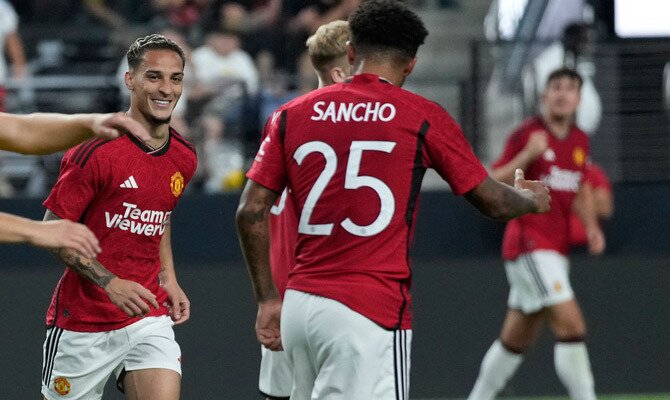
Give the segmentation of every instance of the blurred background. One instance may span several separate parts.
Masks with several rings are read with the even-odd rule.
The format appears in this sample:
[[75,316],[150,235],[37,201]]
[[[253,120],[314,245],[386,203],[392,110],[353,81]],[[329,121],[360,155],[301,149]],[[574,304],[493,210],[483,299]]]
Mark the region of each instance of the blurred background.
[[[549,71],[564,65],[578,69],[585,81],[576,123],[591,136],[592,156],[613,182],[615,214],[604,226],[609,245],[605,256],[592,259],[579,249],[573,261],[573,283],[589,324],[589,346],[598,392],[608,394],[659,393],[658,398],[670,398],[670,347],[666,340],[669,330],[670,240],[670,2],[662,0],[410,0],[409,5],[421,16],[430,33],[419,53],[419,62],[404,87],[441,104],[461,125],[474,150],[487,166],[500,154],[506,136],[527,117],[538,112],[538,103]],[[0,0],[0,36],[5,56],[0,62],[0,96],[5,112],[112,112],[126,109],[128,100],[123,81],[126,48],[138,37],[159,31],[183,46],[188,58],[184,93],[173,116],[173,127],[198,146],[199,169],[174,217],[173,240],[178,274],[193,303],[193,320],[176,330],[185,353],[183,399],[257,399],[256,379],[260,352],[252,334],[255,309],[234,231],[233,217],[246,170],[256,151],[265,120],[277,106],[316,87],[317,81],[305,52],[304,40],[323,23],[346,18],[361,0]],[[412,398],[464,398],[475,381],[481,357],[497,334],[505,309],[507,285],[499,255],[503,225],[481,219],[465,202],[450,195],[448,186],[430,172],[425,179],[414,248],[415,314],[412,373]],[[23,246],[1,246],[0,267],[5,283],[0,299],[8,308],[0,337],[5,344],[0,352],[4,399],[38,393],[43,335],[43,316],[62,268],[43,251]],[[39,157],[0,152],[0,210],[40,219],[44,211],[41,204],[57,177],[61,154]],[[503,394],[507,396],[538,396],[564,393],[553,372],[551,339],[544,336]],[[121,398],[111,388],[106,398]]]

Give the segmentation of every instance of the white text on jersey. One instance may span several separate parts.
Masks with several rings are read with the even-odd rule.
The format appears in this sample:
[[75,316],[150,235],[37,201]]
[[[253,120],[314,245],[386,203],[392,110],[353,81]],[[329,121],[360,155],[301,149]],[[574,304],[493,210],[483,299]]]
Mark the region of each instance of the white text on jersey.
[[314,104],[313,109],[315,114],[311,116],[311,120],[316,121],[330,121],[334,123],[345,121],[343,122],[374,122],[378,121],[387,122],[391,121],[396,115],[396,109],[393,104],[389,103],[374,102],[354,103],[340,103],[331,101],[326,105],[326,101],[319,101]]
[[111,228],[117,228],[121,230],[126,231],[139,235],[151,236],[162,235],[165,230],[165,226],[172,211],[142,210],[135,204],[123,202],[125,209],[124,214],[112,214],[105,212],[106,227]]
[[550,174],[542,176],[541,179],[550,188],[557,191],[577,192],[581,182],[582,172],[576,171],[562,169],[556,166],[551,166]]

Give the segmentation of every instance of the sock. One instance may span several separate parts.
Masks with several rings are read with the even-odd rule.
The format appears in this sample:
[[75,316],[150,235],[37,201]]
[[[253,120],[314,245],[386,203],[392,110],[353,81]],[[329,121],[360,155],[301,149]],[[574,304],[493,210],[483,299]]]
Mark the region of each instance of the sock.
[[591,369],[587,350],[584,342],[569,343],[563,342],[556,342],[554,349],[554,359],[556,372],[563,384],[567,389],[571,400],[595,400],[594,381]]
[[523,355],[511,352],[504,348],[500,341],[496,340],[487,352],[482,362],[477,380],[473,389],[467,400],[491,400],[502,390],[507,382],[516,371],[523,360]]

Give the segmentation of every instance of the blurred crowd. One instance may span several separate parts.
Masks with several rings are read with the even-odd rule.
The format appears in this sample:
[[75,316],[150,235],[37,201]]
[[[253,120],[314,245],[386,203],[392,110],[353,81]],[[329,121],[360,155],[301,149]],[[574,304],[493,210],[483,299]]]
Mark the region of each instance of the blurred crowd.
[[[90,111],[101,112],[121,110],[128,106],[122,89],[124,73],[127,69],[124,53],[136,38],[152,32],[162,33],[181,45],[188,57],[184,92],[170,124],[198,147],[200,162],[192,190],[211,192],[239,190],[244,181],[243,172],[250,157],[256,149],[264,122],[274,109],[290,99],[315,88],[318,83],[305,49],[305,41],[322,24],[338,19],[345,19],[361,0],[82,0],[78,2],[70,0],[0,0],[0,39],[7,57],[0,62],[0,110],[11,112],[41,111],[80,112]],[[0,158],[0,198],[16,195],[41,196],[56,178],[59,156],[37,158],[3,154]],[[58,91],[63,78],[69,76],[110,78],[110,82],[99,80],[88,86],[89,91]],[[76,82],[85,86],[83,78]]]

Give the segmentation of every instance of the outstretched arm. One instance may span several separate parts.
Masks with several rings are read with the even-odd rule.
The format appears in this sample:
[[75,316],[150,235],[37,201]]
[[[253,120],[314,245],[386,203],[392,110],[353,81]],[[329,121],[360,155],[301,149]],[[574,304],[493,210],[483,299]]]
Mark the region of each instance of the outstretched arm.
[[[146,315],[150,310],[148,302],[156,308],[159,308],[154,294],[140,284],[136,282],[119,278],[107,269],[94,258],[87,257],[75,250],[67,248],[52,249],[52,253],[63,262],[66,266],[91,282],[104,289],[113,303],[129,316],[133,317]],[[48,209],[43,220],[47,221],[62,220]]]
[[84,225],[67,220],[49,221],[40,222],[17,216],[0,212],[0,242],[5,243],[22,243],[27,242],[35,246],[50,248],[58,248],[62,247],[71,248],[89,257],[93,258],[101,251],[98,240],[92,232]]
[[190,316],[190,302],[185,293],[180,286],[177,281],[174,264],[171,242],[171,230],[169,219],[165,227],[165,231],[161,239],[159,250],[161,265],[161,269],[159,273],[159,278],[161,286],[168,292],[170,316],[176,325],[186,322]]
[[465,198],[482,213],[490,218],[498,220],[508,220],[529,213],[543,213],[549,211],[551,199],[547,187],[541,181],[526,181],[523,176],[523,170],[517,169],[515,173],[514,187],[505,184],[488,177],[473,189],[465,194]]
[[48,154],[72,147],[94,136],[99,138],[110,139],[117,138],[122,134],[121,130],[129,131],[145,141],[150,139],[150,135],[141,124],[123,113],[99,114],[74,114],[70,115],[51,113],[36,113],[25,115],[17,115],[5,113],[0,113],[0,150],[6,150],[26,154]]
[[239,241],[246,263],[258,305],[258,312],[256,324],[256,332],[258,340],[266,347],[272,350],[281,350],[281,340],[279,332],[279,322],[281,307],[281,301],[273,280],[270,266],[269,255],[270,242],[269,237],[269,218],[270,210],[279,195],[250,179],[242,194],[236,216],[236,221]]

